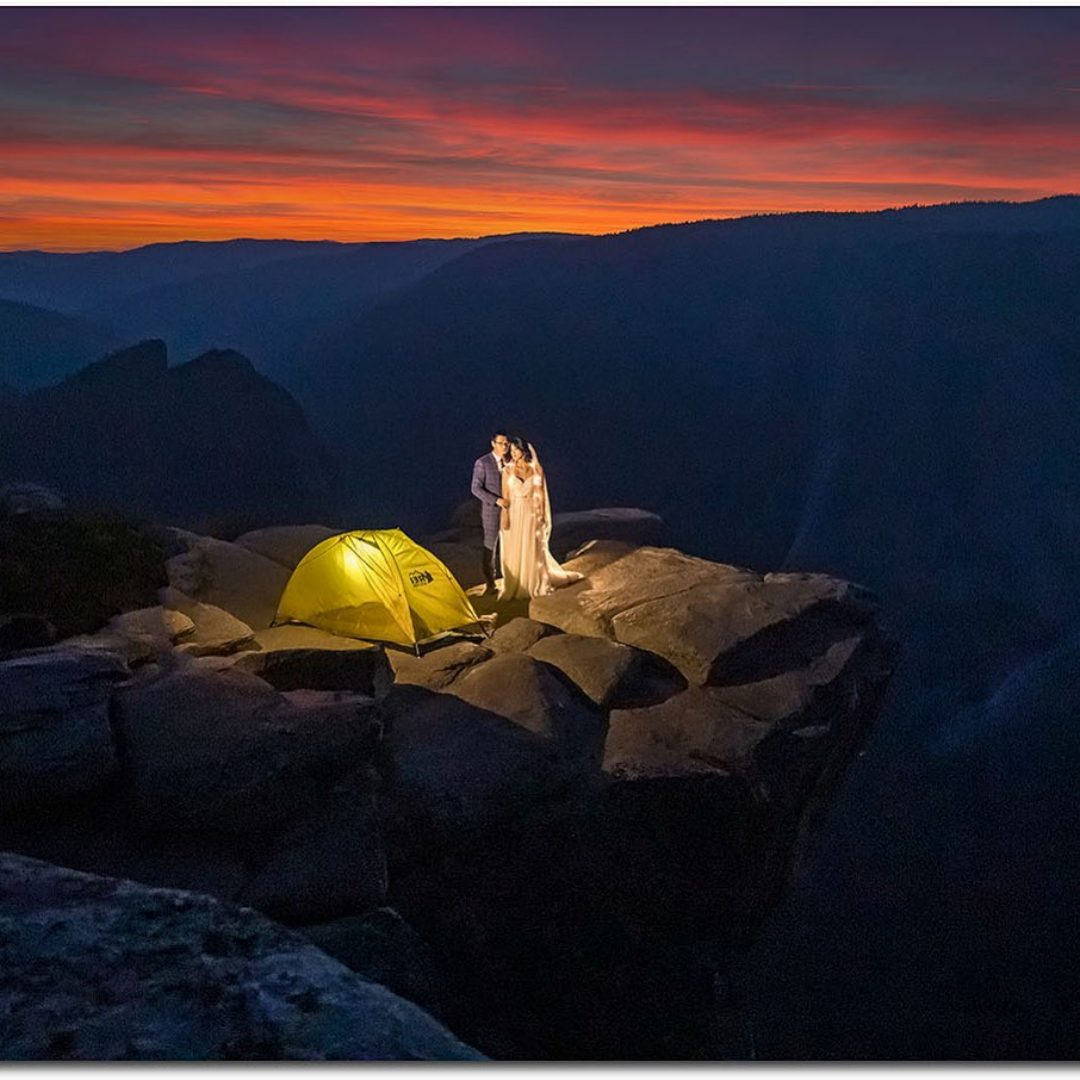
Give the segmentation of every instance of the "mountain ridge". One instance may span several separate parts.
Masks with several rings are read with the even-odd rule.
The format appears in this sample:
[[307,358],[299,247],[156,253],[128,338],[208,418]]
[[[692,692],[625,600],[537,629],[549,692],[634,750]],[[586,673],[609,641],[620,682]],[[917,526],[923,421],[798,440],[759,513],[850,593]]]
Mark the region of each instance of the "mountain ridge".
[[103,506],[143,519],[176,521],[190,526],[222,529],[334,515],[334,470],[295,399],[234,350],[216,350],[171,367],[164,341],[150,339],[108,355],[51,386],[35,390],[9,405],[0,432],[0,480],[33,482],[59,491],[75,505]]
[[807,217],[864,217],[876,215],[897,215],[960,208],[982,208],[1043,207],[1080,202],[1080,192],[1065,192],[1027,200],[971,199],[929,203],[915,203],[871,209],[835,210],[797,210],[765,211],[729,217],[706,217],[636,226],[604,233],[572,233],[548,230],[522,230],[473,236],[420,236],[402,240],[343,241],[327,237],[316,240],[304,240],[286,237],[262,238],[243,236],[214,240],[157,241],[120,249],[88,249],[84,251],[50,251],[35,248],[0,251],[0,258],[8,257],[56,259],[119,255],[182,247],[199,248],[265,244],[345,247],[398,244],[513,239],[521,237],[592,237],[611,236],[690,225]]
[[120,344],[119,340],[106,328],[82,316],[68,314],[24,302],[0,299],[0,380],[19,392],[26,392],[57,378],[61,378]]

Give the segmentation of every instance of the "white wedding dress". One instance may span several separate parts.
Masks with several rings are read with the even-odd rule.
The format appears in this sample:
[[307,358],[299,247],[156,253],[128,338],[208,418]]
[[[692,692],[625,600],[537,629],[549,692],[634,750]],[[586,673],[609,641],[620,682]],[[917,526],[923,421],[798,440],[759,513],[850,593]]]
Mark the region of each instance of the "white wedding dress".
[[551,526],[550,504],[542,471],[534,470],[523,480],[508,465],[507,470],[509,501],[509,528],[500,532],[501,560],[503,576],[499,594],[499,600],[525,599],[546,594],[584,578],[582,574],[564,570],[550,554],[549,541]]

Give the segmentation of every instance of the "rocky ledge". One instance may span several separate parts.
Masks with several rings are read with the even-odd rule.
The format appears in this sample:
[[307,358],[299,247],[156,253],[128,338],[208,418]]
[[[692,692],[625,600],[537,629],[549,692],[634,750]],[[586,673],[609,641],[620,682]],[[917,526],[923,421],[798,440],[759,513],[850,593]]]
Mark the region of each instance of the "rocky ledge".
[[[0,848],[10,851],[0,877],[6,992],[23,1017],[1,1050],[14,1057],[455,1057],[472,1053],[442,1028],[490,1057],[562,1059],[695,1058],[742,1052],[727,1033],[738,1013],[738,962],[796,866],[805,835],[872,723],[896,658],[872,596],[853,584],[818,574],[760,574],[649,545],[657,526],[649,514],[636,541],[632,515],[617,513],[615,538],[590,541],[568,560],[586,580],[532,604],[485,638],[447,643],[418,657],[304,628],[267,626],[292,565],[329,530],[319,526],[262,530],[231,543],[169,529],[161,533],[167,580],[156,607],[115,615],[106,627],[43,647],[11,650],[0,663]],[[221,1028],[164,1022],[187,993],[232,1003]],[[465,529],[430,543],[469,581],[475,544]],[[139,886],[47,868],[17,855],[133,882]],[[124,1040],[107,1033],[115,1009],[125,1009]],[[134,969],[150,983],[123,982]],[[352,978],[340,963],[379,985]]]
[[0,1033],[0,1054],[7,1060],[48,1059],[119,1060],[292,1059],[405,1060],[481,1058],[417,1006],[349,970],[301,936],[251,912],[224,905],[208,897],[98,877],[9,854],[0,855],[0,1008],[6,1020]]

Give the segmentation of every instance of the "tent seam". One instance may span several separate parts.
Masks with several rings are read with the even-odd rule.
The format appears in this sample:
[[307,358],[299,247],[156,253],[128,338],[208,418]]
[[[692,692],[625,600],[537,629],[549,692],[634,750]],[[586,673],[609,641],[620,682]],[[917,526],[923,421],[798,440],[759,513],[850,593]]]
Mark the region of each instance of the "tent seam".
[[[404,577],[396,559],[391,552],[384,550],[384,556],[388,558],[396,573],[401,586],[401,597],[405,604],[414,644],[418,642],[417,630],[413,611],[406,590]],[[379,542],[381,551],[385,543],[380,537]]]

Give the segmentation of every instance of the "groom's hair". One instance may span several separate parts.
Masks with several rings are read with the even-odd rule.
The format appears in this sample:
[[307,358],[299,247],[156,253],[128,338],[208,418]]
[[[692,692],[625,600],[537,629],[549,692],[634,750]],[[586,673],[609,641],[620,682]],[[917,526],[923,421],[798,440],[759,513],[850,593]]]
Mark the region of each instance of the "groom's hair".
[[501,428],[497,428],[492,436],[492,441],[501,436],[505,438],[509,439],[509,434],[507,429]]

